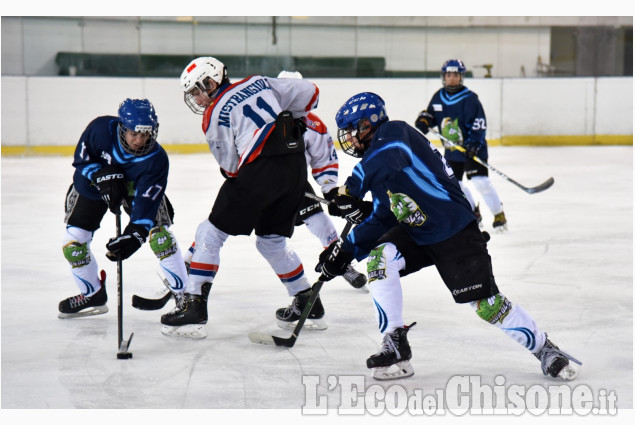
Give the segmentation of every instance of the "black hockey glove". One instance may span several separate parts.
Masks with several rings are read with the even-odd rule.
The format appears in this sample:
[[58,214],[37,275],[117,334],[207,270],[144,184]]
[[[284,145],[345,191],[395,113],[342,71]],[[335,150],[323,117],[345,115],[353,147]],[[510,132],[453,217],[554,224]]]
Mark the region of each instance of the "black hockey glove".
[[465,156],[470,159],[477,155],[478,151],[479,151],[481,146],[480,143],[474,141],[468,140],[467,139],[464,143],[465,152]]
[[329,201],[333,201],[333,199],[337,196],[339,188],[337,187],[336,187],[325,193],[323,193],[324,198]]
[[111,238],[106,245],[108,251],[105,256],[112,261],[123,260],[128,258],[133,254],[144,244],[149,233],[144,227],[136,224],[130,223],[125,229],[122,235],[115,238]]
[[109,209],[116,214],[122,201],[126,195],[125,175],[123,173],[118,167],[111,165],[106,165],[96,172],[94,173],[93,178],[96,185],[102,198],[107,204]]
[[429,129],[434,126],[434,117],[425,110],[420,113],[415,122],[415,125],[424,135],[428,133]]
[[372,202],[366,201],[347,195],[337,195],[328,206],[329,214],[333,216],[343,217],[349,222],[353,224],[359,224],[361,223],[372,214],[373,208]]
[[320,254],[318,263],[316,266],[315,271],[321,273],[324,281],[331,281],[334,277],[343,275],[346,271],[348,266],[352,261],[354,257],[350,252],[346,251],[342,248],[343,241],[340,239],[334,242]]

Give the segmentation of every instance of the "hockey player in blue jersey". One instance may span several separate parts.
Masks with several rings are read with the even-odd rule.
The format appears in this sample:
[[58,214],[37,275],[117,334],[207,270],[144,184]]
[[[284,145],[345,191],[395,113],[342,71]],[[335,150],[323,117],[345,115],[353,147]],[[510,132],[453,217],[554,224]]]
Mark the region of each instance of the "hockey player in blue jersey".
[[101,314],[108,312],[104,270],[99,275],[97,261],[90,247],[93,237],[108,209],[119,214],[121,205],[130,216],[130,221],[120,236],[110,239],[107,245],[107,258],[114,261],[127,259],[137,251],[149,237],[150,247],[159,260],[160,265],[173,292],[182,292],[187,278],[187,273],[180,249],[171,230],[174,212],[165,192],[167,185],[169,162],[167,154],[157,141],[159,122],[153,106],[147,99],[125,99],[120,105],[117,116],[101,116],[93,120],[85,129],[76,147],[73,164],[75,170],[72,183],[66,195],[65,212],[66,231],[63,243],[63,253],[70,265],[73,278],[82,293],[59,302],[59,318],[65,318]]
[[442,135],[455,144],[465,148],[465,153],[450,147],[445,148],[444,157],[452,168],[459,183],[479,220],[481,219],[479,206],[475,202],[469,188],[463,183],[462,178],[464,173],[481,195],[488,208],[494,217],[493,226],[494,231],[501,232],[507,230],[507,222],[501,201],[497,192],[489,178],[487,168],[471,159],[476,156],[487,163],[488,153],[486,138],[487,123],[483,107],[476,94],[463,85],[466,69],[462,61],[457,59],[449,59],[442,65],[441,76],[443,87],[434,94],[427,108],[418,115],[415,125],[425,136],[432,127],[437,126]]
[[[492,324],[525,347],[541,361],[543,373],[570,380],[577,374],[568,361],[579,362],[557,348],[522,307],[513,303],[500,292],[495,282],[485,234],[480,231],[475,217],[451,169],[436,148],[414,128],[401,121],[389,121],[383,100],[377,94],[366,92],[351,97],[336,114],[339,141],[344,152],[361,159],[338,192],[331,213],[340,216],[357,225],[344,240],[336,241],[320,255],[320,261],[316,269],[329,279],[342,274],[351,260],[366,258],[369,284],[383,341],[381,351],[367,359],[367,364],[376,379],[391,379],[411,376],[414,372],[409,362],[412,353],[406,336],[412,325],[405,326],[402,314],[402,292],[400,277],[434,265],[457,304],[470,304],[480,318]],[[369,191],[374,202],[362,200]]]

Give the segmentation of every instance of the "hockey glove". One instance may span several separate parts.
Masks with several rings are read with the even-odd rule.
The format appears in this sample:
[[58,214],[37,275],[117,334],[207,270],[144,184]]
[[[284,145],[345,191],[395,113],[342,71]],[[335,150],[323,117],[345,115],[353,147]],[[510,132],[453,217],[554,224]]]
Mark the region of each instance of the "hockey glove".
[[360,224],[372,214],[373,208],[372,202],[366,201],[347,195],[337,195],[328,206],[329,214],[333,216],[343,217],[349,222],[353,224]]
[[323,193],[324,198],[329,201],[333,201],[336,196],[337,196],[339,188],[337,187],[336,187],[325,193]]
[[335,241],[319,255],[319,262],[316,266],[315,271],[321,273],[324,281],[331,281],[334,277],[343,275],[346,271],[348,266],[352,261],[354,257],[350,252],[344,250],[342,247],[343,241],[340,239]]
[[428,133],[429,129],[434,126],[434,117],[425,110],[420,113],[415,122],[415,125],[424,135]]
[[465,156],[470,159],[477,155],[478,151],[479,151],[481,146],[479,142],[474,141],[467,139],[464,143],[465,152]]
[[108,250],[106,257],[112,261],[124,260],[128,258],[138,250],[145,242],[149,233],[145,227],[136,224],[130,223],[125,229],[123,233],[118,237],[110,239],[106,246]]
[[106,165],[94,173],[93,178],[96,185],[102,198],[107,204],[109,209],[116,214],[122,201],[126,195],[125,176],[121,170],[117,167],[112,165]]

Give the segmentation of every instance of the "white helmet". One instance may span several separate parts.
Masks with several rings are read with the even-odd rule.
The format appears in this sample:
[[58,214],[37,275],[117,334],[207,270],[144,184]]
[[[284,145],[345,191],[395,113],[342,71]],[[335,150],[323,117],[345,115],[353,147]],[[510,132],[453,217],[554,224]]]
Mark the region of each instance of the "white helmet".
[[204,112],[205,108],[198,105],[191,94],[192,90],[196,88],[207,93],[213,98],[214,94],[209,93],[209,84],[205,84],[205,80],[208,78],[216,82],[219,86],[227,80],[227,72],[224,64],[215,58],[211,57],[199,57],[189,63],[182,73],[180,78],[181,86],[184,92],[184,98],[185,102],[193,112],[200,114]]
[[285,71],[283,70],[278,74],[277,78],[288,78],[301,79],[303,78],[300,72],[294,71],[296,72],[290,71]]

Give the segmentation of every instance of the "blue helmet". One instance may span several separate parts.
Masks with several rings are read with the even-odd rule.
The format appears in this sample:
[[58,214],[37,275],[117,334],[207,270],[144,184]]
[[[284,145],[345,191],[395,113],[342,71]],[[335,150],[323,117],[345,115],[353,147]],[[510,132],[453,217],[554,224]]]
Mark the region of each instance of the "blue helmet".
[[[368,148],[374,132],[378,127],[389,119],[385,108],[385,104],[383,100],[379,95],[369,92],[364,92],[356,95],[347,100],[337,113],[335,118],[338,129],[338,139],[341,147],[344,152],[355,157],[361,157]],[[358,133],[369,129],[372,130],[361,139],[357,137]],[[356,144],[353,139],[356,139]]]
[[[447,92],[451,94],[455,93],[459,91],[463,88],[463,83],[466,71],[466,68],[462,61],[458,59],[449,59],[442,65],[441,72],[441,77],[443,85]],[[460,74],[460,81],[458,85],[448,86],[445,81],[445,74],[448,72],[455,72]]]
[[[154,107],[147,99],[130,99],[128,98],[120,104],[118,112],[118,118],[119,122],[118,126],[119,140],[124,150],[128,153],[136,155],[143,155],[151,151],[155,144],[157,139],[159,123]],[[142,148],[134,150],[126,141],[125,134],[127,130],[140,133],[147,133],[151,136]]]

